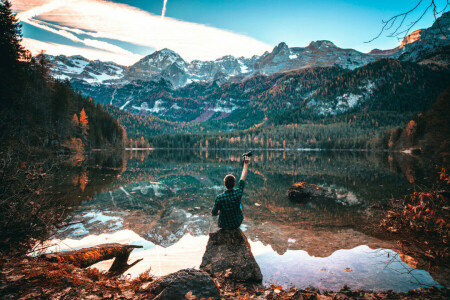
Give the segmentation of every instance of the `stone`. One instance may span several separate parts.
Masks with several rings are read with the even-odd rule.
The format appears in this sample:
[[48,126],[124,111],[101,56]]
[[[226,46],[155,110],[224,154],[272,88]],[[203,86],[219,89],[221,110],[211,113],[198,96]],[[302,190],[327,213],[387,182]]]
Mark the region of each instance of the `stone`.
[[240,229],[220,229],[218,232],[210,233],[207,246],[200,265],[200,269],[204,270],[213,276],[220,277],[224,277],[231,280],[250,283],[262,283],[262,273],[251,251],[251,248],[245,235]]
[[193,269],[184,269],[162,277],[152,282],[148,290],[147,291],[157,299],[160,300],[171,300],[186,299],[186,295],[191,298],[197,297],[197,299],[204,298],[220,299],[220,295],[216,285],[212,279],[207,273]]
[[313,184],[311,184],[304,182],[294,183],[294,185],[288,189],[288,197],[290,201],[297,203],[305,203],[313,200],[330,199],[335,199],[336,197],[333,192],[329,191],[328,190]]

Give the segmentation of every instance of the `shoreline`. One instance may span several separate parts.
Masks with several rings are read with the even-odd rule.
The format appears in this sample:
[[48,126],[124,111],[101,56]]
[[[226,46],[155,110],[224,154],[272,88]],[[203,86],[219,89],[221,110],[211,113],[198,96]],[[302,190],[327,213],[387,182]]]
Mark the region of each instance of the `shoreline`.
[[[145,272],[135,279],[131,280],[120,277],[113,277],[94,269],[81,269],[69,264],[55,263],[33,258],[9,258],[0,256],[0,296],[4,299],[14,299],[18,298],[29,299],[35,298],[60,299],[152,299],[158,296],[150,292],[157,279]],[[450,290],[446,288],[421,288],[404,292],[362,290],[348,288],[345,284],[340,291],[322,291],[313,287],[309,287],[301,289],[292,287],[287,289],[275,285],[265,286],[256,284],[232,281],[224,276],[210,277],[218,289],[221,299],[335,299],[444,299],[450,297]],[[193,292],[187,299],[198,299]],[[206,272],[199,272],[208,276]]]
[[[408,150],[398,150],[394,151],[385,149],[343,149],[333,148],[329,149],[325,148],[233,148],[211,148],[189,147],[150,147],[146,148],[125,148],[125,151],[144,151],[167,150],[181,150],[214,151],[266,151],[281,152],[285,151],[292,152],[363,152],[386,153],[393,153],[410,154],[404,151]],[[96,151],[102,151],[101,149]]]

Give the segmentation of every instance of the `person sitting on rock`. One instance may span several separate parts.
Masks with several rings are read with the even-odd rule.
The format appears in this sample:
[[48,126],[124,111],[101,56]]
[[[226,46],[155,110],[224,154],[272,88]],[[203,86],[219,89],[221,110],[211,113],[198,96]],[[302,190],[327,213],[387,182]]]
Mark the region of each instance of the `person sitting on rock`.
[[226,191],[216,197],[215,203],[211,214],[216,217],[219,213],[218,224],[219,228],[230,229],[238,228],[242,223],[243,219],[243,215],[241,201],[245,184],[250,158],[247,156],[243,156],[244,164],[240,180],[237,188],[234,188],[235,184],[235,177],[230,174],[226,175],[224,179],[224,184],[226,188]]

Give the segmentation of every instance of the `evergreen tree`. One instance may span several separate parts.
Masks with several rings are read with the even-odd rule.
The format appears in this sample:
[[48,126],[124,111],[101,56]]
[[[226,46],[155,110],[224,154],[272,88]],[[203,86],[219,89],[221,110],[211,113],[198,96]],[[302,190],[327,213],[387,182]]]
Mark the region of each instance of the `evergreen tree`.
[[0,0],[0,49],[1,67],[7,66],[23,58],[26,52],[21,43],[22,39],[22,35],[21,30],[22,26],[11,9],[11,3],[6,0]]
[[0,90],[2,91],[0,94],[0,103],[4,104],[11,100],[20,89],[20,67],[19,69],[20,61],[29,56],[21,44],[22,38],[21,29],[22,25],[18,21],[15,14],[11,11],[11,2],[4,0],[0,0]]

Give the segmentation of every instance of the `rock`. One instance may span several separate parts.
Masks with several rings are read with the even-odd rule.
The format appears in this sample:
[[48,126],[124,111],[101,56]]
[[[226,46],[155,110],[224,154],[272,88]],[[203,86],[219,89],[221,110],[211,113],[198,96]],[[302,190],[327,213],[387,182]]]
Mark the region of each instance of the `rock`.
[[321,199],[331,198],[335,198],[333,193],[323,188],[316,185],[304,182],[294,183],[294,185],[288,189],[288,197],[290,201],[297,203],[304,203],[308,202],[312,200]]
[[258,265],[251,251],[250,245],[244,233],[239,229],[222,229],[214,233],[210,233],[208,243],[200,265],[200,269],[204,270],[210,274],[217,277],[225,277],[232,280],[250,283],[262,283],[262,274]]
[[196,299],[205,298],[220,299],[220,296],[217,287],[211,277],[207,273],[193,269],[184,269],[162,277],[152,282],[149,288],[148,292],[155,296],[155,299],[161,300],[166,299],[172,299],[176,300],[181,299],[187,299],[186,295],[193,300],[195,295]]

